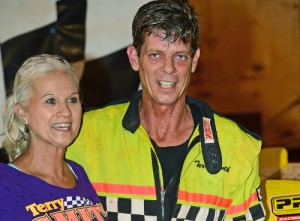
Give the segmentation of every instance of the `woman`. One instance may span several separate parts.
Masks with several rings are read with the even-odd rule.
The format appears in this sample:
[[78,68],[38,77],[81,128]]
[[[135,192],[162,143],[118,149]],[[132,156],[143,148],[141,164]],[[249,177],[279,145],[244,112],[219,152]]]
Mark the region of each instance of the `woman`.
[[79,84],[77,76],[73,68],[64,58],[54,55],[42,55],[32,57],[25,61],[16,74],[12,93],[7,99],[3,111],[3,115],[6,139],[5,143],[12,159],[10,164],[0,164],[0,220],[25,220],[107,220],[105,212],[100,201],[81,166],[64,158],[67,146],[71,144],[77,135],[80,127],[82,111],[79,93]]

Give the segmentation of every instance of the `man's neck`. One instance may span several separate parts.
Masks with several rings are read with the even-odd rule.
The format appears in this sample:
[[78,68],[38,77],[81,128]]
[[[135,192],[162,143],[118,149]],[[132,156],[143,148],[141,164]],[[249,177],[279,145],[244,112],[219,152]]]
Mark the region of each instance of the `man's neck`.
[[192,132],[194,127],[194,123],[192,115],[190,110],[187,104],[183,103],[172,106],[159,106],[145,105],[145,103],[141,103],[139,110],[141,122],[142,125],[147,132],[150,137],[161,147],[168,146],[175,146],[181,144],[189,138]]

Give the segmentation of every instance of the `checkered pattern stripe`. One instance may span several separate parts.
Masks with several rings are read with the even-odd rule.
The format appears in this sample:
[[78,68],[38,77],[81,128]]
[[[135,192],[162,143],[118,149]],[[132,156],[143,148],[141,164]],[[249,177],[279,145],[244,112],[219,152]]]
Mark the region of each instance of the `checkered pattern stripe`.
[[265,214],[262,203],[259,204],[250,208],[246,214],[239,217],[231,218],[225,218],[225,210],[219,210],[207,208],[195,207],[187,205],[178,205],[175,212],[174,216],[175,217],[170,220],[173,221],[235,221],[248,220],[263,221],[264,219],[263,214]]
[[[147,200],[131,199],[124,198],[104,197],[100,197],[102,202],[108,213],[108,217],[110,221],[157,221],[157,210],[160,208],[157,208],[156,201]],[[204,208],[200,208],[186,205],[178,205],[175,212],[174,217],[170,221],[222,221],[224,216],[225,211]]]
[[92,201],[90,201],[90,200],[83,197],[77,196],[76,197],[72,196],[68,196],[68,198],[67,196],[64,202],[64,206],[66,209],[70,209],[76,207],[78,207],[86,205],[93,205]]
[[[145,200],[124,198],[106,197],[99,197],[104,207],[108,214],[109,221],[158,221],[157,216],[159,208],[157,208],[157,202],[154,200]],[[177,205],[174,215],[171,221],[232,221],[251,220],[262,221],[263,219],[262,214],[264,214],[261,210],[263,209],[262,205],[258,205],[251,207],[247,214],[243,216],[237,217],[232,219],[228,218],[224,218],[225,214],[225,210],[218,210],[210,208],[206,208],[198,207],[187,205]]]
[[154,200],[146,200],[134,199],[124,198],[104,197],[100,197],[104,207],[106,209],[108,213],[108,217],[110,221],[157,221],[157,208],[156,201]]
[[178,205],[175,212],[174,216],[175,217],[170,220],[173,221],[219,221],[223,220],[223,219],[225,212],[226,211],[206,208],[202,208],[186,205]]

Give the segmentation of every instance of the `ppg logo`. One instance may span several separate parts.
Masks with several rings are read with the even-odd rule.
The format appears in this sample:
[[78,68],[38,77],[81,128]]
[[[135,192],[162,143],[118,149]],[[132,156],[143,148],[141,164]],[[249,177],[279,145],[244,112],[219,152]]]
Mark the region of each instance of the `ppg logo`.
[[272,210],[273,214],[277,216],[292,215],[300,214],[300,194],[296,194],[298,195],[281,196],[272,198],[271,200]]

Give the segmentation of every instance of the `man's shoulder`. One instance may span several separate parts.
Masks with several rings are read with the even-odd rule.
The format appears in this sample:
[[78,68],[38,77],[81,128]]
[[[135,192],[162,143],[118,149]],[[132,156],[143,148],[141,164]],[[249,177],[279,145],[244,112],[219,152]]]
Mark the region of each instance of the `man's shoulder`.
[[92,116],[92,117],[103,114],[113,113],[117,113],[121,111],[121,112],[126,110],[130,102],[129,103],[129,100],[122,99],[124,100],[120,100],[109,103],[103,106],[95,107],[85,107],[83,113],[84,111],[84,116]]
[[[215,114],[215,119],[218,137],[218,140],[220,145],[223,158],[225,163],[236,162],[243,162],[244,164],[244,168],[251,170],[252,164],[256,159],[261,149],[262,142],[262,138],[257,134],[249,130],[233,120],[225,116],[219,114]],[[249,162],[248,168],[245,162]],[[237,154],[242,153],[244,154]]]
[[226,116],[216,112],[214,112],[214,116],[216,123],[217,128],[220,128],[220,131],[226,131],[230,133],[243,135],[252,137],[254,140],[258,140],[260,141],[262,140],[261,136],[254,132],[250,130],[241,124],[234,120]]
[[192,108],[192,112],[194,112],[198,120],[202,120],[198,116],[202,117],[207,115],[209,116],[213,116],[216,126],[218,133],[226,133],[226,134],[230,133],[235,134],[237,133],[244,134],[251,137],[256,140],[260,140],[261,142],[262,138],[259,135],[251,131],[239,123],[228,117],[220,113],[215,110],[205,101],[197,99],[191,97],[187,97],[187,102],[190,106]]

